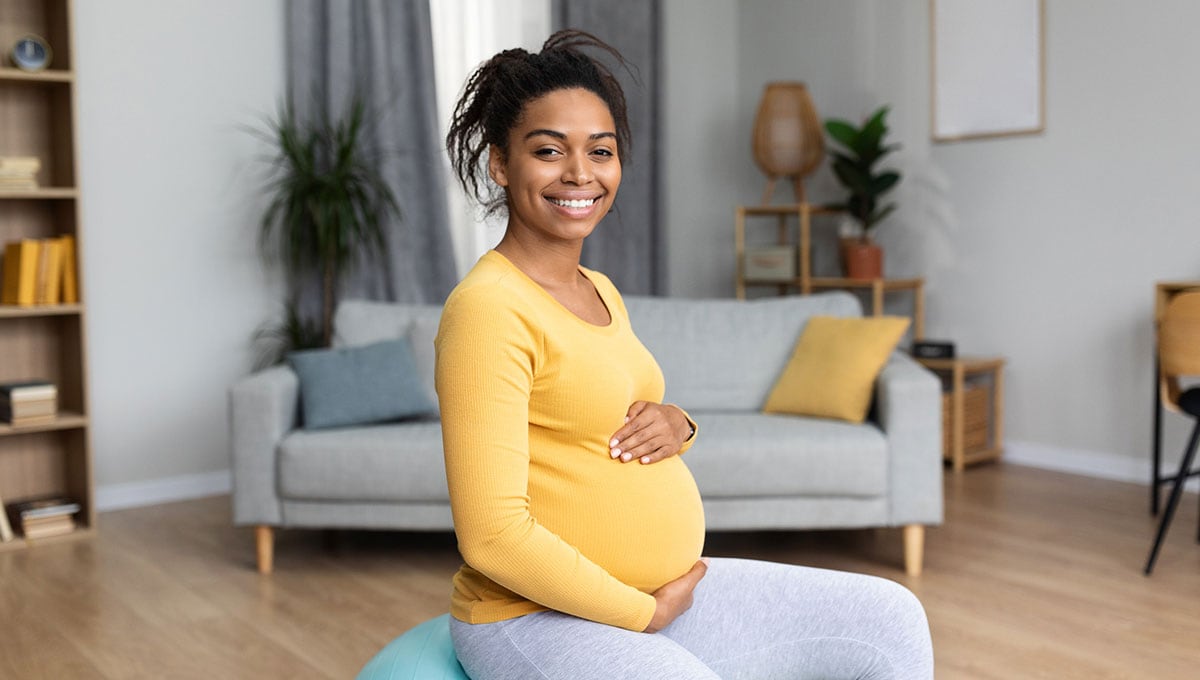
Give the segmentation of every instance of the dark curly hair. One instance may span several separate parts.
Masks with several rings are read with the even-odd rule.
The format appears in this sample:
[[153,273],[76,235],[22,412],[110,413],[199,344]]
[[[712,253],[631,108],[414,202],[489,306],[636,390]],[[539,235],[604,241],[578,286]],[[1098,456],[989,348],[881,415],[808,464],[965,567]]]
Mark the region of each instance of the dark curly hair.
[[456,105],[446,144],[454,172],[466,192],[474,197],[492,214],[505,205],[507,195],[489,182],[483,155],[491,144],[507,154],[509,133],[517,125],[526,103],[553,91],[580,87],[594,93],[607,105],[616,127],[618,157],[625,159],[631,143],[624,93],[616,78],[603,63],[583,52],[581,48],[596,48],[613,56],[623,68],[630,68],[618,51],[595,36],[579,30],[565,29],[551,35],[537,54],[521,49],[504,50],[484,63],[470,76]]

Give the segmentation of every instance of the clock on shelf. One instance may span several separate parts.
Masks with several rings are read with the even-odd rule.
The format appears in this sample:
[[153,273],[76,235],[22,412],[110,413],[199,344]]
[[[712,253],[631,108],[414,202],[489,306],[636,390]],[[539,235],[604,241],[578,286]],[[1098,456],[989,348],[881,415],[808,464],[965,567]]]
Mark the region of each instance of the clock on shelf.
[[53,53],[46,41],[37,35],[28,34],[21,37],[15,44],[10,54],[13,64],[19,69],[30,72],[42,71],[49,66]]

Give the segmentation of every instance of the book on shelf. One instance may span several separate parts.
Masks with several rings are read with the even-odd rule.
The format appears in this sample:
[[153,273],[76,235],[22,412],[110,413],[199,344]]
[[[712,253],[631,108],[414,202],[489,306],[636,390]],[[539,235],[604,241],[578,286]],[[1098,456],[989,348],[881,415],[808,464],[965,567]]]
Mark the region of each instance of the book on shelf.
[[58,394],[56,385],[46,381],[45,380],[14,382],[0,384],[0,422],[6,422],[14,426],[32,425],[50,423],[56,419],[58,410]]
[[26,238],[10,242],[5,247],[3,265],[3,288],[0,292],[0,303],[25,306],[78,303],[78,281],[76,245],[73,235],[64,235],[59,237],[40,239]]
[[40,160],[35,157],[0,156],[0,191],[20,191],[38,189],[38,183],[36,176],[41,168]]
[[63,251],[62,262],[62,302],[68,304],[74,304],[79,302],[78,292],[75,237],[69,234],[60,237]]
[[7,515],[14,527],[19,527],[22,534],[28,539],[34,539],[70,533],[78,527],[73,516],[81,510],[80,504],[64,496],[49,496],[12,503],[6,507]]
[[7,514],[3,509],[4,505],[2,497],[0,497],[0,543],[12,541],[15,537],[10,523],[8,519]]
[[0,156],[0,176],[8,173],[15,174],[23,174],[31,176],[35,175],[41,169],[41,163],[39,158],[34,156]]
[[36,539],[68,534],[76,530],[77,525],[73,517],[69,514],[40,521],[23,520],[22,525],[22,533],[26,539]]
[[4,286],[2,300],[3,304],[30,305],[34,304],[37,278],[37,267],[39,260],[40,241],[33,239],[22,239],[7,244],[5,249],[4,268]]
[[57,388],[55,384],[47,380],[41,379],[33,379],[0,383],[0,400],[17,401],[48,399],[57,396]]

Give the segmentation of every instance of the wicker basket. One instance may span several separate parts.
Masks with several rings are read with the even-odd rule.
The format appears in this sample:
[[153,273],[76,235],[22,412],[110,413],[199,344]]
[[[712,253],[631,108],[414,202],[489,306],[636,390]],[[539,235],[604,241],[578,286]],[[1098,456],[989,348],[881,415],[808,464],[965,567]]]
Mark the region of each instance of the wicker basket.
[[[965,385],[963,392],[963,423],[964,453],[967,454],[986,449],[989,441],[989,397],[987,387],[979,385]],[[952,454],[952,442],[951,444],[953,416],[952,394],[946,391],[942,398],[943,446],[943,457],[949,461]]]

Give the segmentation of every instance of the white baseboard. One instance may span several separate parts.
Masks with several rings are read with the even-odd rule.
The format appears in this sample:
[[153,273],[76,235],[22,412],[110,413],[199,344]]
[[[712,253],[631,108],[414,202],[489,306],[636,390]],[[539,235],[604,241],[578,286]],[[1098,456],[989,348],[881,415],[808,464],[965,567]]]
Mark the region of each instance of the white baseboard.
[[186,475],[138,482],[121,483],[98,486],[96,490],[96,507],[99,512],[146,506],[170,502],[200,498],[231,493],[232,485],[230,469],[215,472]]
[[[1007,462],[1032,467],[1098,478],[1143,484],[1148,487],[1150,480],[1150,459],[1139,459],[1112,453],[1070,448],[1025,441],[1006,441],[1003,459]],[[1173,475],[1177,471],[1178,458],[1170,457],[1171,463],[1162,465],[1162,475]],[[1200,478],[1192,478],[1184,488],[1189,491],[1200,492]],[[1163,486],[1164,495],[1170,488]],[[1178,452],[1169,452],[1169,456]]]

